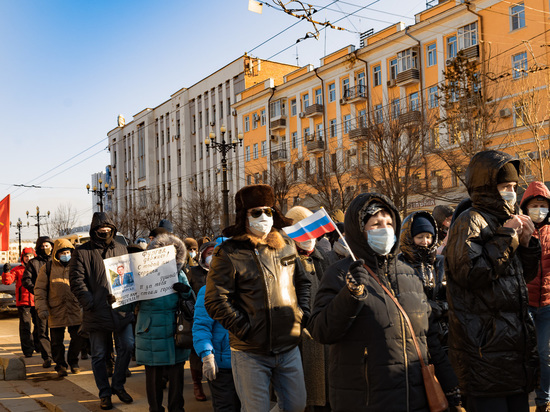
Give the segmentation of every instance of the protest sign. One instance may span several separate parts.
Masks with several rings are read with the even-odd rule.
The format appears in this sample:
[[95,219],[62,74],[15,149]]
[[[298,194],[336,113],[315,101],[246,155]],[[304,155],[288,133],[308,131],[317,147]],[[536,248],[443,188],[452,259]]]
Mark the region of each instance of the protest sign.
[[156,298],[175,293],[172,287],[174,283],[178,282],[178,277],[175,257],[176,255],[174,245],[148,250],[142,252],[118,256],[104,260],[108,284],[110,285],[111,292],[116,298],[116,302],[112,305],[114,308],[137,301]]

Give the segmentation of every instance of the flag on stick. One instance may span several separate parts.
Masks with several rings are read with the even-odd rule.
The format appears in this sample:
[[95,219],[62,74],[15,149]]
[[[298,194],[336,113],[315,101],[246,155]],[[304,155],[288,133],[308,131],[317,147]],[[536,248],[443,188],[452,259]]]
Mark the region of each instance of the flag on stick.
[[0,251],[9,251],[9,238],[10,216],[10,195],[7,195],[0,203]]
[[310,216],[302,220],[291,226],[282,228],[283,231],[291,238],[297,242],[302,242],[311,239],[317,238],[325,233],[327,233],[336,230],[336,226],[324,208],[322,208]]

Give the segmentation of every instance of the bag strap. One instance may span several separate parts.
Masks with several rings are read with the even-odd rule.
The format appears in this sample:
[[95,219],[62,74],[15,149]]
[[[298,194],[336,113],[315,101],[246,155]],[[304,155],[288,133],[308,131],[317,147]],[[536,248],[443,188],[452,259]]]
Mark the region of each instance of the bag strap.
[[401,313],[404,318],[407,325],[411,333],[412,338],[419,358],[420,363],[423,368],[426,366],[422,356],[418,342],[413,328],[409,318],[407,314],[403,308],[395,297],[380,280],[376,274],[365,264],[362,266],[364,266],[371,275],[382,288],[395,304]]
[[52,259],[49,259],[46,263],[46,269],[47,283],[46,287],[47,295],[47,301],[49,304],[49,300],[50,282],[51,273],[52,263]]

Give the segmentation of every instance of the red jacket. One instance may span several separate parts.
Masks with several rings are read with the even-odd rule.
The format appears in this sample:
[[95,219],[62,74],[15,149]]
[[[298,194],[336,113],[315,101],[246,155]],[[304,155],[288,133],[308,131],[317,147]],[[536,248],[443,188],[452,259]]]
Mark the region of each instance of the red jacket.
[[6,285],[12,284],[15,279],[16,285],[16,306],[34,306],[34,295],[29,292],[26,288],[22,287],[22,281],[23,274],[25,270],[25,266],[23,262],[23,256],[27,254],[32,254],[36,256],[35,252],[33,248],[24,248],[21,255],[21,265],[14,268],[9,272],[5,273],[2,273],[2,283]]
[[[529,305],[535,307],[540,307],[550,305],[550,232],[549,215],[540,223],[535,223],[536,230],[533,235],[539,239],[542,249],[542,254],[537,277],[527,285],[529,294]],[[534,181],[529,185],[524,194],[521,201],[520,206],[524,214],[528,214],[527,207],[528,202],[534,197],[541,196],[545,198],[550,202],[550,191],[546,185],[542,182]]]

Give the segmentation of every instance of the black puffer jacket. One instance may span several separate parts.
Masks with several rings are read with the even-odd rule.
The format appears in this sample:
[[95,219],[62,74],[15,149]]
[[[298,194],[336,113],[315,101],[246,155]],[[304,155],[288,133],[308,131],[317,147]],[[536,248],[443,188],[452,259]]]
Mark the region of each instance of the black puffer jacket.
[[[397,307],[374,279],[370,278],[367,287],[368,296],[358,298],[350,294],[344,280],[353,258],[349,257],[334,263],[326,270],[316,297],[311,321],[309,326],[314,338],[322,343],[331,344],[329,373],[330,403],[333,411],[386,411],[428,411],[420,365],[415,347],[409,331]],[[388,256],[376,255],[368,244],[363,231],[364,225],[359,216],[374,201],[386,204],[393,214],[394,230],[399,233],[401,223],[398,212],[391,201],[384,195],[365,193],[355,198],[346,211],[345,222],[346,239],[357,258],[361,258],[395,294],[409,316],[419,343],[424,359],[428,361],[428,346],[431,363],[436,364],[436,372],[445,391],[452,389],[455,385],[449,363],[439,343],[436,330],[429,327],[430,306],[423,291],[422,283],[411,268],[396,259],[395,254],[398,249],[397,241]]]
[[297,346],[301,335],[301,323],[309,318],[310,306],[310,282],[303,269],[293,241],[285,235],[281,235],[277,229],[272,229],[265,242],[260,242],[259,238],[245,234],[236,236],[227,240],[215,250],[206,283],[205,300],[205,308],[210,316],[230,332],[230,345],[234,349],[262,354],[275,354],[285,352]]
[[445,258],[449,312],[449,355],[463,391],[471,396],[501,396],[530,392],[535,387],[538,366],[535,329],[527,311],[528,299],[526,283],[536,275],[541,252],[539,241],[532,237],[528,247],[521,246],[515,230],[503,227],[503,223],[516,211],[504,202],[497,189],[497,173],[504,164],[512,161],[519,171],[519,162],[507,154],[495,151],[484,151],[474,156],[467,170],[466,183],[472,202],[472,207],[462,212],[451,225]]
[[53,250],[54,241],[50,237],[46,236],[42,236],[37,239],[36,248],[37,256],[29,261],[29,263],[25,266],[25,270],[22,277],[22,286],[26,288],[29,292],[34,294],[34,288],[38,274],[40,269],[45,263],[51,259],[51,255],[43,255],[41,247],[45,242],[49,242],[51,245]]
[[[74,251],[69,264],[69,278],[71,290],[78,300],[83,310],[82,331],[87,332],[102,330],[116,330],[125,326],[133,319],[133,313],[127,313],[112,309],[108,301],[107,297],[110,292],[110,287],[105,270],[104,259],[127,254],[127,248],[113,239],[116,232],[116,227],[110,218],[104,213],[95,212],[93,216],[90,231],[91,240],[80,246]],[[111,239],[105,242],[97,238],[96,231],[101,226],[111,226]]]

